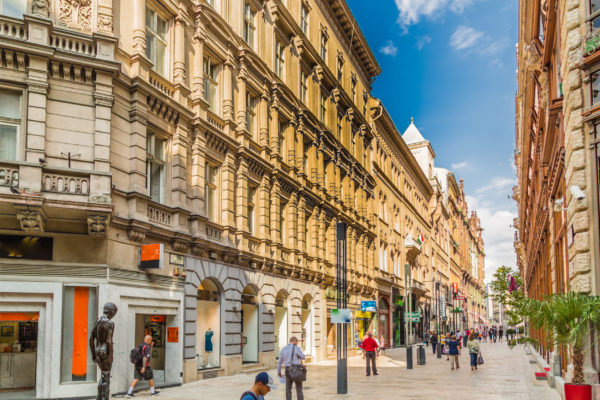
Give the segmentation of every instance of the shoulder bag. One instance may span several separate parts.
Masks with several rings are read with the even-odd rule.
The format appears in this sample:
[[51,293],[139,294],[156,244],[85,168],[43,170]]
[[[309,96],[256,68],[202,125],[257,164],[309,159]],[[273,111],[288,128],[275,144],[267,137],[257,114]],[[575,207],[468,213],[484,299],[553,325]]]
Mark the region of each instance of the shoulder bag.
[[484,360],[480,352],[478,355],[477,364],[480,365],[484,364]]
[[[306,381],[307,373],[306,366],[302,364],[302,360],[299,359],[300,364],[292,364],[287,370],[290,379],[295,382],[302,382]],[[296,345],[294,345],[293,348],[291,360],[294,362],[295,351]]]

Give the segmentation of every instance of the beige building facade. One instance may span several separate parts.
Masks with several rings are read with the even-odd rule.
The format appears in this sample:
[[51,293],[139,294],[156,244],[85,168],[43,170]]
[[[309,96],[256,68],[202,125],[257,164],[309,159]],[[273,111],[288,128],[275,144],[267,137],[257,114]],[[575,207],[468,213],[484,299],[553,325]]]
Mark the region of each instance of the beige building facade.
[[[320,360],[336,354],[336,327],[329,319],[330,310],[335,307],[336,225],[347,224],[348,302],[354,316],[348,327],[350,347],[354,348],[368,329],[383,334],[388,342],[400,345],[402,320],[396,305],[403,300],[403,264],[411,265],[413,304],[423,315],[412,335],[419,336],[431,315],[431,269],[447,265],[447,235],[432,239],[431,199],[434,194],[431,179],[393,125],[385,107],[370,97],[371,83],[381,70],[344,0],[200,0],[31,0],[0,4],[0,318],[3,365],[37,371],[25,381],[16,373],[2,381],[0,389],[27,391],[36,399],[93,396],[99,375],[87,346],[88,335],[107,301],[118,305],[111,393],[123,393],[134,375],[128,352],[148,333],[156,340],[151,362],[159,385],[172,385],[216,376],[272,369],[280,348],[295,335],[310,360]],[[148,269],[141,261],[147,245],[158,245],[160,262]],[[376,314],[361,311],[362,300],[377,300],[380,308]]]

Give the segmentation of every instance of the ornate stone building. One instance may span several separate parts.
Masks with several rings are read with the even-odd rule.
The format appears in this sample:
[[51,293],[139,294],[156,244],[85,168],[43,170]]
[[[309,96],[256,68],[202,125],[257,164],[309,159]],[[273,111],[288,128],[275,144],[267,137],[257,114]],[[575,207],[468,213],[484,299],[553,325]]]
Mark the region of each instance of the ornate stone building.
[[[380,103],[370,98],[371,83],[381,70],[344,0],[31,0],[0,3],[0,293],[1,344],[13,350],[4,361],[36,372],[25,379],[15,373],[1,382],[0,390],[28,390],[32,398],[84,397],[95,394],[98,372],[87,347],[87,334],[108,300],[118,305],[111,393],[124,392],[134,374],[127,353],[148,333],[156,340],[151,362],[158,384],[176,384],[226,374],[272,369],[280,348],[294,335],[312,361],[335,354],[336,331],[328,316],[335,306],[336,223],[347,223],[349,285],[347,299],[354,316],[348,328],[352,348],[368,328],[392,337],[395,300],[401,300],[403,263],[411,264],[415,310],[422,310],[423,319],[414,327],[417,337],[431,318],[431,256],[431,176],[422,170]],[[378,314],[361,312],[361,300],[381,300]],[[145,261],[159,255],[149,269]]]
[[[598,160],[596,130],[598,115],[598,36],[597,25],[600,8],[594,1],[538,0],[519,2],[519,42],[517,48],[516,142],[515,155],[518,183],[512,196],[518,204],[519,214],[514,224],[518,231],[515,237],[515,245],[527,295],[539,299],[553,293],[561,293],[571,290],[584,293],[598,293],[598,182]],[[568,352],[543,343],[537,348],[541,355],[553,364],[553,378],[559,383],[568,378],[570,362]],[[586,362],[586,376],[593,384],[598,382],[597,372],[599,368],[597,355],[590,354]],[[540,339],[543,333],[533,330],[532,335]]]

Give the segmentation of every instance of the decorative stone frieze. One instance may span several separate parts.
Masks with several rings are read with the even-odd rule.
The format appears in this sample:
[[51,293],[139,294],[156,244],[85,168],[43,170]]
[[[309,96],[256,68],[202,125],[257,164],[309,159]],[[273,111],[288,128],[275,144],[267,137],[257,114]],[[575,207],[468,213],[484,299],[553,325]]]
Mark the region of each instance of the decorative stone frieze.
[[17,209],[17,217],[19,221],[21,229],[26,232],[45,232],[45,226],[46,216],[44,211],[39,207],[23,207],[19,206]]

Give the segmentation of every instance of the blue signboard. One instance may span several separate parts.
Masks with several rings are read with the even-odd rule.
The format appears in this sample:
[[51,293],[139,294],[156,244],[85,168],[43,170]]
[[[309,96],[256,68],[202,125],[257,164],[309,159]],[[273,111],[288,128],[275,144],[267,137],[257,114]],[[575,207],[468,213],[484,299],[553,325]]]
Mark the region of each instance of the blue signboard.
[[361,301],[361,311],[364,312],[375,312],[377,311],[376,302],[377,301]]

